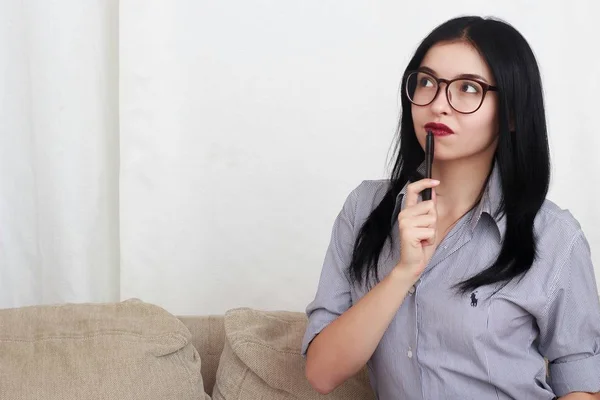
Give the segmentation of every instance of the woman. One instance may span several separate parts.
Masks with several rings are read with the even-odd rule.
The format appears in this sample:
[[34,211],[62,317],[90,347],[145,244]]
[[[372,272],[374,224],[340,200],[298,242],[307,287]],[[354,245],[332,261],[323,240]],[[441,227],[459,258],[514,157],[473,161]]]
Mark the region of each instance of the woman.
[[[505,22],[477,17],[461,17],[440,25],[420,44],[405,73],[402,88],[402,115],[399,127],[399,152],[390,180],[365,181],[350,194],[336,220],[315,299],[307,308],[309,322],[303,344],[307,378],[316,390],[326,394],[368,365],[371,383],[379,399],[552,399],[559,395],[567,399],[600,398],[600,328],[600,307],[588,243],[576,219],[546,199],[550,173],[549,152],[540,74],[533,53],[523,36]],[[428,130],[436,136],[432,179],[423,179],[424,146]],[[433,200],[422,201],[421,191],[432,188]]]

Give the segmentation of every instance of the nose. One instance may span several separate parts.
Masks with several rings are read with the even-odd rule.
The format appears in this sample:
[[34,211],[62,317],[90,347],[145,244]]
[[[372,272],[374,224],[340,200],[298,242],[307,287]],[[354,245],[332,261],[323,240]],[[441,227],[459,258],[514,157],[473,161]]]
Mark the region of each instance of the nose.
[[432,103],[430,105],[431,109],[435,114],[446,115],[451,113],[452,109],[449,103],[447,96],[447,85],[445,82],[441,82],[438,92]]

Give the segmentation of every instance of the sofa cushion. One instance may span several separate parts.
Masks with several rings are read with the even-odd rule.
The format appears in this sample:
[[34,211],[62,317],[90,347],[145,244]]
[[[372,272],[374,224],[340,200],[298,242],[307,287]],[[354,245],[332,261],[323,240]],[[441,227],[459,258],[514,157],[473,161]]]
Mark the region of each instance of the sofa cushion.
[[218,369],[216,382],[213,392],[213,400],[256,399],[268,400],[297,399],[374,399],[366,371],[362,371],[339,387],[327,396],[321,395],[312,388],[305,377],[305,361],[301,354],[301,342],[307,323],[306,314],[280,311],[270,312],[241,308],[228,311],[225,315],[225,344]]
[[28,307],[0,310],[0,399],[29,400],[146,399],[174,399],[188,400],[209,399],[203,390],[198,353],[190,342],[190,333],[181,321],[161,308],[133,299],[124,302],[105,304],[70,304]]
[[221,315],[208,315],[206,316],[177,316],[186,326],[189,330],[192,336],[192,343],[198,352],[202,361],[201,371],[204,384],[204,391],[211,396],[215,382],[217,370],[224,345],[224,317]]

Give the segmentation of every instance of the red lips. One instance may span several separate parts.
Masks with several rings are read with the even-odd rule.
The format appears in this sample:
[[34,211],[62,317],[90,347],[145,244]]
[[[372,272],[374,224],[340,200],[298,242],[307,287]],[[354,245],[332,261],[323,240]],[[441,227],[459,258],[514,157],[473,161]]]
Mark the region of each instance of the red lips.
[[449,127],[443,124],[439,123],[429,122],[431,123],[428,123],[424,126],[427,131],[432,131],[432,133],[436,136],[444,136],[449,135],[455,133]]

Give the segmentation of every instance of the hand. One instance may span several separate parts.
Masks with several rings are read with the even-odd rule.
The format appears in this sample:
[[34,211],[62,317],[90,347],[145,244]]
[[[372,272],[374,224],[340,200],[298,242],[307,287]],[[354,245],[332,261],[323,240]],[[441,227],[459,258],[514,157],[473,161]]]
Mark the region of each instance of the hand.
[[564,396],[559,397],[559,400],[592,400],[600,398],[600,394],[595,394],[583,392],[572,392]]
[[[428,179],[423,179],[408,185],[406,194],[405,207],[398,217],[400,237],[400,250],[401,254],[399,263],[397,267],[408,273],[411,279],[415,281],[418,279],[434,252],[437,232],[437,213],[435,187],[439,185],[439,181]],[[432,200],[422,202],[418,203],[418,194],[427,188],[432,188]]]

